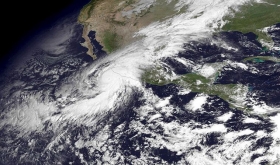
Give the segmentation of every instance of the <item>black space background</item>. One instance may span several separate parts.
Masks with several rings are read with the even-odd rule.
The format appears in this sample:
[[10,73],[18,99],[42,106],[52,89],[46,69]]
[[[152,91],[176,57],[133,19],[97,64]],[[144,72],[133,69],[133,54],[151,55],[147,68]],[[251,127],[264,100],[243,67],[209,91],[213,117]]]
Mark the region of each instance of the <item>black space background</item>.
[[0,52],[0,62],[4,62],[4,61],[11,52],[15,51],[17,45],[31,36],[34,31],[44,24],[53,19],[60,13],[61,13],[68,7],[76,1],[80,0],[50,0],[44,1],[36,0],[38,1],[30,0],[9,0],[7,1],[0,1],[0,23],[1,21],[0,27],[1,33],[0,37],[1,41]]

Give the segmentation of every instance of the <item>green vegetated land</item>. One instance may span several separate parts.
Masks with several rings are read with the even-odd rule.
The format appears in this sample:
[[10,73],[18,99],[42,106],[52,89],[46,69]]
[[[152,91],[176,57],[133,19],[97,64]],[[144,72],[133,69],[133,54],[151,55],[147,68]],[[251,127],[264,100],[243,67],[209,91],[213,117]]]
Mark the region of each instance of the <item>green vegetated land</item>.
[[267,27],[280,22],[280,1],[278,0],[264,0],[264,3],[258,3],[252,2],[248,3],[240,8],[239,11],[232,11],[234,12],[234,16],[228,16],[224,19],[229,21],[226,25],[222,27],[223,30],[232,31],[239,31],[245,33],[251,32],[255,33],[258,37],[259,40],[263,40],[266,42],[272,42],[272,39],[263,32],[262,32],[258,29],[261,29]]
[[280,58],[275,57],[271,56],[256,56],[252,57],[249,57],[244,59],[243,62],[250,61],[257,63],[259,63],[267,61],[271,61],[279,63],[280,62]]
[[103,38],[104,47],[106,51],[106,52],[110,53],[115,50],[116,50],[118,46],[117,42],[118,44],[117,39],[118,41],[118,35],[114,32],[112,32],[108,30],[106,31],[105,32]]
[[[180,75],[174,78],[169,70],[168,72],[159,66],[145,70],[145,71],[142,77],[142,80],[147,83],[160,86],[169,84],[173,83],[178,85],[184,88],[191,90],[192,92],[203,93],[210,95],[215,95],[221,98],[229,103],[233,107],[237,108],[241,110],[249,110],[251,109],[242,104],[242,98],[240,101],[239,99],[246,96],[247,91],[250,90],[248,86],[240,84],[215,84],[216,79],[219,74],[221,67],[228,64],[226,63],[213,63],[211,64],[207,64],[217,69],[215,74],[207,78],[203,76],[198,73],[189,73],[184,75]],[[272,56],[254,56],[246,58],[241,61],[245,63],[251,61],[255,63],[261,63],[267,61],[271,61],[276,63],[280,63],[280,58]]]
[[244,85],[238,84],[213,84],[213,79],[204,77],[196,73],[190,73],[183,75],[180,76],[175,79],[172,80],[168,78],[168,73],[164,74],[165,73],[161,72],[159,68],[157,68],[145,72],[145,73],[142,78],[143,81],[147,83],[160,86],[173,83],[190,90],[193,92],[204,93],[210,95],[215,95],[230,103],[231,106],[234,107],[245,110],[249,110],[247,108],[242,106],[241,103],[239,103],[238,99],[247,93],[248,87]]

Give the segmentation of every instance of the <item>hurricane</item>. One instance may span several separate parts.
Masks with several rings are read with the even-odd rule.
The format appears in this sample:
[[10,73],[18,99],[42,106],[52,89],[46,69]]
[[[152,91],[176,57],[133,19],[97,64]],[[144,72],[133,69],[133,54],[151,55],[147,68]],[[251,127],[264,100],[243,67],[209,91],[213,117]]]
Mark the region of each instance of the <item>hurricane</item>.
[[[92,62],[78,56],[88,50],[80,45],[83,40],[81,36],[82,26],[72,22],[76,17],[71,18],[68,25],[67,21],[52,29],[55,32],[46,32],[32,41],[29,48],[19,54],[27,54],[26,65],[16,66],[10,77],[6,77],[1,83],[1,119],[0,123],[1,137],[1,163],[16,164],[20,162],[34,164],[188,164],[192,165],[229,164],[278,164],[280,159],[280,112],[280,106],[276,93],[270,101],[258,96],[262,91],[251,92],[247,82],[228,77],[239,73],[247,76],[262,74],[266,71],[273,76],[269,82],[278,82],[274,88],[279,90],[279,63],[268,63],[270,72],[256,64],[245,63],[244,59],[261,50],[261,46],[251,35],[237,32],[218,32],[227,22],[224,17],[234,15],[233,11],[238,11],[242,5],[253,2],[250,0],[166,0],[167,4],[175,2],[174,15],[151,23],[133,34],[134,41],[108,54],[98,56]],[[125,16],[155,5],[159,2],[140,0],[135,4],[135,11],[127,12]],[[160,77],[158,82],[150,77],[151,75]],[[277,53],[277,45],[272,49]],[[196,81],[191,79],[198,74]],[[81,48],[74,50],[73,45]],[[258,0],[253,3],[265,3]],[[269,27],[271,31],[278,28]],[[246,112],[246,107],[252,108]],[[235,79],[239,81],[235,86]],[[266,84],[263,80],[260,84]],[[249,48],[253,53],[247,51]]]

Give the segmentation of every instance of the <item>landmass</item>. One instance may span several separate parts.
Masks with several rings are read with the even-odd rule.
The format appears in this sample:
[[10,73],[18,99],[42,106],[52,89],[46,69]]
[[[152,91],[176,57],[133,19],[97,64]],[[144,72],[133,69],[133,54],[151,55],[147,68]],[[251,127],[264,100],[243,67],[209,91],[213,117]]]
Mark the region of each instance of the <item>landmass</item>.
[[[84,30],[83,37],[85,41],[82,45],[88,49],[87,53],[95,59],[94,48],[91,43],[88,35],[90,31],[95,31],[96,33],[95,39],[103,46],[103,50],[107,53],[111,53],[117,49],[127,45],[137,39],[132,35],[137,31],[155,21],[161,21],[187,10],[186,8],[178,10],[175,9],[175,5],[179,0],[168,1],[156,0],[152,1],[144,0],[91,0],[88,4],[83,7],[78,18],[78,22],[84,26]],[[244,33],[253,32],[258,36],[258,40],[265,46],[270,47],[274,43],[264,28],[274,24],[280,22],[280,0],[265,0],[258,2],[250,2],[245,4],[238,9],[232,9],[232,14],[225,17],[226,24],[219,30],[230,31],[239,31]]]
[[232,107],[249,110],[243,105],[243,98],[247,95],[248,88],[246,85],[238,84],[215,84],[215,81],[221,69],[229,63],[224,62],[222,63],[218,63],[206,64],[208,69],[216,67],[213,71],[211,75],[207,76],[203,76],[199,71],[200,70],[189,73],[173,77],[171,73],[165,72],[164,69],[153,68],[148,70],[143,76],[142,79],[147,83],[160,86],[170,84],[172,83],[191,91],[192,92],[202,93],[210,95],[215,95],[221,98],[229,103]]
[[[187,10],[186,7],[177,11],[175,6],[178,0],[168,1],[156,0],[152,1],[148,0],[91,0],[91,2],[84,6],[80,13],[78,20],[84,27],[83,37],[86,41],[83,44],[88,50],[89,55],[95,58],[94,49],[88,36],[89,32],[94,31],[96,35],[95,39],[103,46],[103,50],[108,54],[137,40],[133,35],[142,28],[156,21],[162,21]],[[210,95],[216,95],[228,102],[233,107],[245,110],[250,110],[244,106],[241,98],[245,97],[249,89],[248,86],[240,84],[214,84],[220,70],[229,63],[222,62],[218,63],[206,64],[215,69],[211,76],[206,77],[198,72],[190,73],[171,78],[171,73],[166,73],[160,65],[153,68],[146,69],[142,78],[143,82],[155,85],[164,85],[172,83],[176,84],[194,92],[203,93]],[[272,25],[280,22],[280,0],[265,0],[261,2],[250,2],[243,5],[237,10],[232,9],[232,15],[227,15],[224,19],[227,23],[220,29],[216,29],[219,31],[239,31],[243,33],[254,32],[257,36],[259,41],[264,45],[272,45],[273,42],[270,36],[266,33],[265,28]],[[245,59],[241,62],[245,63],[250,61],[255,62],[273,61],[279,63],[279,58],[268,56],[253,56]]]
[[87,36],[90,31],[96,31],[96,40],[102,45],[105,52],[110,53],[117,49],[125,46],[138,39],[133,37],[134,33],[153,22],[157,21],[161,21],[165,19],[181,13],[185,9],[176,10],[175,6],[178,0],[170,1],[170,2],[159,0],[152,1],[148,0],[92,0],[90,3],[83,7],[78,18],[78,22],[84,26],[84,31],[83,36],[85,40],[84,46],[89,49],[88,54],[95,58],[94,52],[88,36]]
[[255,33],[258,37],[258,40],[264,45],[270,47],[274,44],[271,38],[267,33],[265,29],[267,27],[280,22],[280,1],[278,0],[265,0],[260,2],[254,2],[252,1],[242,6],[237,10],[235,10],[231,9],[233,14],[228,16],[224,18],[227,23],[222,27],[222,30],[229,31],[239,31],[245,33],[251,32]]

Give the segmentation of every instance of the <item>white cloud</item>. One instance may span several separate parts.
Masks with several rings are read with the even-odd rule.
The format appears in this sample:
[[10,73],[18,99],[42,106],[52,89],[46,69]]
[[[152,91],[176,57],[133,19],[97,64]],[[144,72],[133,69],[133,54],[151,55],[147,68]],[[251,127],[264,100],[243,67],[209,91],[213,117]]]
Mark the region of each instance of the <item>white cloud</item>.
[[195,111],[201,108],[202,108],[202,106],[206,103],[208,96],[204,94],[201,94],[197,96],[186,105],[186,108],[191,110]]
[[256,119],[252,118],[248,118],[250,117],[246,118],[243,122],[244,123],[259,123],[260,121]]
[[218,119],[217,117],[218,121],[222,121],[225,122],[231,118],[233,114],[232,112],[228,112],[230,113],[223,114],[223,115],[218,117]]

